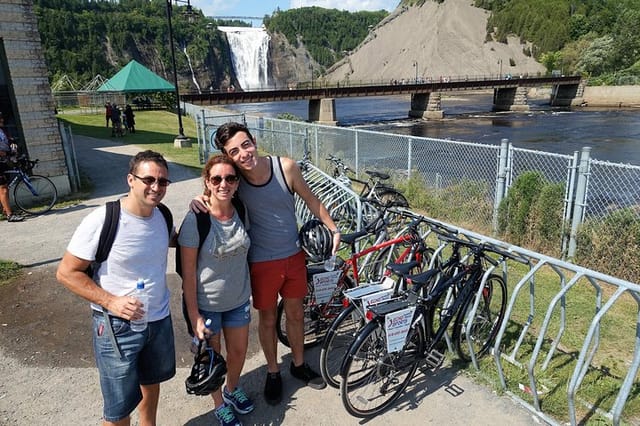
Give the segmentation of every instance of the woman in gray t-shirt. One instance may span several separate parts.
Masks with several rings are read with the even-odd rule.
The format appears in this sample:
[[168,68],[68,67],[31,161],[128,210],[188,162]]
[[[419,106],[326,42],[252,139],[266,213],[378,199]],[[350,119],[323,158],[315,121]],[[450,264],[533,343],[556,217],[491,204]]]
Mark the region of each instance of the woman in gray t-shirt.
[[[202,172],[208,203],[210,230],[200,250],[197,221],[194,212],[188,212],[181,226],[179,237],[184,296],[189,318],[195,334],[201,340],[206,338],[210,346],[220,353],[221,349],[220,331],[224,332],[227,364],[226,386],[212,393],[215,406],[215,416],[223,423],[236,423],[235,414],[246,414],[254,409],[254,405],[238,385],[248,346],[248,334],[250,318],[250,276],[247,257],[250,245],[250,239],[240,218],[231,201],[238,188],[238,175],[233,162],[223,155],[210,158]],[[209,327],[205,327],[206,320],[211,320]]]

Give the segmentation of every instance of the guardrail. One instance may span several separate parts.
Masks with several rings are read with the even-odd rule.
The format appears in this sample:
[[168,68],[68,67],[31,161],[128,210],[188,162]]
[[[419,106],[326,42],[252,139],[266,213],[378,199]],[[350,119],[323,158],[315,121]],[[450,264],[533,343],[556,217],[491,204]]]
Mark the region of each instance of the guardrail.
[[[511,262],[504,262],[502,273],[509,287],[510,295],[504,320],[497,335],[493,351],[493,369],[490,362],[482,364],[472,355],[472,363],[475,369],[486,375],[495,375],[503,391],[548,423],[556,425],[564,424],[566,419],[558,420],[545,411],[543,402],[555,400],[562,393],[559,389],[566,386],[566,394],[561,396],[567,403],[565,417],[571,425],[582,424],[597,413],[615,425],[619,425],[624,408],[633,391],[640,361],[640,286],[632,283],[494,239],[448,223],[439,222],[475,241],[492,243],[505,250],[519,255],[529,260],[529,270],[515,268]],[[349,189],[311,164],[306,164],[304,173],[316,195],[328,206],[338,198],[333,191],[347,193]],[[608,382],[607,391],[601,392],[595,400],[588,400],[585,390],[600,380]],[[560,369],[572,369],[569,384],[554,382]],[[298,215],[305,220],[308,216],[301,203],[297,203]],[[633,342],[633,347],[624,347],[626,342]],[[466,329],[471,326],[472,312]],[[354,203],[351,208],[363,208]],[[348,200],[353,204],[358,197]]]

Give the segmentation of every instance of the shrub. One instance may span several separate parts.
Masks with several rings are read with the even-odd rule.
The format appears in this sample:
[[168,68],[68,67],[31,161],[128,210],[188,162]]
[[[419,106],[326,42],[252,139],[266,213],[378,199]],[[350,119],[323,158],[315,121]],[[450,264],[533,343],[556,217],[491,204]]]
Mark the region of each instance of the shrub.
[[637,219],[637,212],[632,208],[625,208],[611,212],[603,218],[587,220],[580,228],[577,235],[577,249],[575,262],[590,269],[602,271],[614,276],[633,282],[640,282],[640,265],[637,261],[637,254],[640,247],[640,223]]

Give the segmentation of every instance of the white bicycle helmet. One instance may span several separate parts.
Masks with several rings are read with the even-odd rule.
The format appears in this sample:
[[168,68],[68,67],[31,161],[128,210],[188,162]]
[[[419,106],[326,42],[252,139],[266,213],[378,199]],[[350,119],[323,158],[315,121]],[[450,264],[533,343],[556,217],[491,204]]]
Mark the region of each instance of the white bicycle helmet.
[[333,241],[332,234],[328,228],[323,223],[317,219],[311,219],[303,225],[299,232],[299,238],[301,246],[307,255],[310,261],[315,263],[324,261],[331,256]]

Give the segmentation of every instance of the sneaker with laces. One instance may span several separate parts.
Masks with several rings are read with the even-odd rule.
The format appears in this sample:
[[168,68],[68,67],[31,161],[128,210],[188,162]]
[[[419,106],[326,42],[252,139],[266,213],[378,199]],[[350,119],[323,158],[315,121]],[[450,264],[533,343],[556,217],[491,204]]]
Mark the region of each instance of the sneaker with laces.
[[13,214],[9,216],[7,220],[9,222],[20,222],[24,220],[24,217],[16,214]]
[[229,392],[225,385],[222,394],[223,400],[228,404],[232,406],[237,413],[242,414],[247,414],[254,410],[254,406],[253,402],[249,399],[243,390],[238,386],[237,386],[233,392]]
[[273,373],[268,372],[264,390],[264,395],[267,403],[271,405],[276,405],[280,403],[282,399],[282,381],[281,376],[279,372]]
[[311,388],[319,390],[325,388],[326,384],[319,374],[312,370],[310,366],[306,362],[299,366],[295,366],[293,362],[291,362],[290,367],[290,372],[292,376],[302,381]]
[[221,406],[214,410],[215,417],[217,418],[221,426],[242,426],[242,424],[237,418],[232,407],[226,403],[223,403]]

